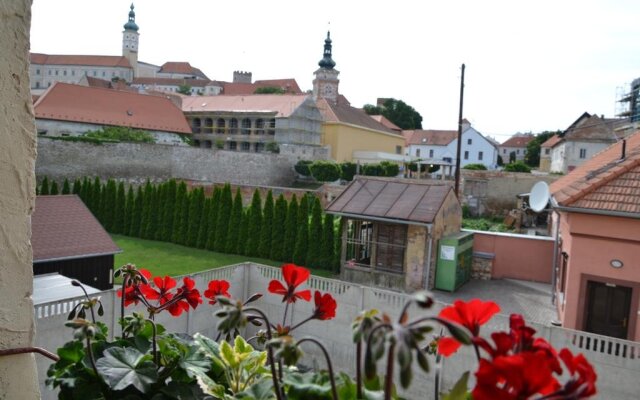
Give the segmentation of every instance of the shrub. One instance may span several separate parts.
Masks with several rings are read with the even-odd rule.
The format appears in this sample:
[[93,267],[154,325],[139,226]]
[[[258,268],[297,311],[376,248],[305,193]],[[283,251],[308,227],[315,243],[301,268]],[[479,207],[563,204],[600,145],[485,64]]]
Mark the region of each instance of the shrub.
[[150,143],[155,143],[155,139],[149,132],[142,130],[134,129],[127,127],[121,127],[112,126],[108,127],[103,127],[102,129],[95,131],[89,131],[85,133],[84,137],[100,140],[105,140],[123,142]]
[[313,162],[309,160],[300,160],[295,164],[294,168],[297,173],[303,176],[309,176],[311,175],[310,166]]
[[224,149],[225,141],[221,139],[216,139],[214,143],[216,148],[219,149]]
[[343,180],[348,181],[352,181],[354,176],[357,172],[357,164],[356,164],[352,162],[344,162],[339,164],[340,168],[340,178]]
[[380,164],[365,164],[361,166],[361,173],[362,175],[371,176],[384,176],[384,172]]
[[322,182],[331,182],[335,181],[339,179],[341,174],[340,167],[334,161],[317,160],[310,165],[309,168],[312,177],[316,180]]
[[273,154],[278,154],[280,153],[280,149],[278,143],[274,142],[268,142],[265,146],[265,150],[268,152],[275,153]]
[[531,172],[531,168],[527,165],[521,161],[516,161],[518,162],[513,162],[508,164],[504,166],[504,171],[511,172],[518,172],[529,173]]
[[463,167],[463,169],[470,170],[487,170],[487,168],[484,164],[478,163],[474,163],[470,164],[467,164],[467,165]]
[[383,161],[380,163],[380,167],[382,170],[382,176],[389,177],[394,177],[398,176],[399,172],[399,168],[398,164],[387,161]]

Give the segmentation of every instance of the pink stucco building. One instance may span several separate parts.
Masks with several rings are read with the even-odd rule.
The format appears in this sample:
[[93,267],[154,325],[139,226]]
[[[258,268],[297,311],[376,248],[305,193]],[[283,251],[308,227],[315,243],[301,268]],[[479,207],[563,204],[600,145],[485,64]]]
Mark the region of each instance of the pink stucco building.
[[625,339],[640,341],[640,322],[637,317],[640,307],[640,131],[602,151],[567,175],[554,182],[550,187],[553,212],[553,231],[557,245],[554,258],[556,303],[559,319],[564,327]]

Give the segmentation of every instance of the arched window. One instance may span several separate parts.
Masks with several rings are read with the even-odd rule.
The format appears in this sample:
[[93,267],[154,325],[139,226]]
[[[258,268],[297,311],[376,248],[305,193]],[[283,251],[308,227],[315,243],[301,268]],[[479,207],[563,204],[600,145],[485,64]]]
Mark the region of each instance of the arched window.
[[256,120],[256,122],[255,126],[256,130],[255,133],[260,135],[265,134],[265,129],[264,131],[265,123],[264,119],[260,118]]
[[241,133],[244,135],[249,135],[251,132],[251,120],[248,118],[244,118],[241,122],[242,126],[241,127]]
[[199,118],[194,118],[192,122],[192,132],[195,133],[201,133],[201,124],[202,126],[201,119]]
[[204,123],[204,133],[213,133],[213,119],[211,118],[205,118]]
[[238,132],[238,121],[236,118],[232,118],[230,121],[229,128],[229,133],[232,134],[237,134]]
[[226,123],[224,119],[222,118],[218,118],[216,122],[216,133],[220,134],[224,134],[226,129]]

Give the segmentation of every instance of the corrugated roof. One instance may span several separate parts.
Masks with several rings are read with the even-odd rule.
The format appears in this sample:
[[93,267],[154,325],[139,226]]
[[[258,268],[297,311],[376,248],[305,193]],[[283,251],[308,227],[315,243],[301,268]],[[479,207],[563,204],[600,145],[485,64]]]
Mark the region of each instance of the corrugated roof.
[[191,96],[182,98],[182,109],[184,113],[193,112],[261,112],[270,113],[275,112],[277,117],[288,117],[309,97],[306,95],[257,95],[237,96],[219,95],[217,96]]
[[534,137],[533,135],[525,135],[523,136],[514,136],[508,139],[503,143],[499,146],[506,147],[513,147],[526,148],[528,143],[535,138]]
[[400,135],[400,133],[392,130],[386,126],[372,118],[361,109],[352,107],[346,104],[335,104],[323,98],[318,98],[317,104],[325,122],[341,122],[396,135]]
[[[35,275],[33,279],[33,287],[32,300],[35,305],[81,296],[85,293],[78,287],[74,287],[71,283],[74,279],[55,273],[50,274]],[[83,284],[84,289],[86,290],[88,295],[95,294],[101,292],[99,289]]]
[[356,216],[385,219],[391,222],[408,222],[429,224],[433,222],[446,197],[452,189],[450,185],[427,183],[395,179],[391,179],[363,177],[357,177],[349,184],[345,190],[326,207],[326,211],[330,213],[352,215]]
[[154,130],[177,133],[192,133],[182,111],[169,100],[163,97],[138,94],[133,92],[83,86],[56,82],[41,96],[34,106],[36,118],[69,121],[103,125],[122,126],[141,129]]
[[114,254],[121,251],[104,229],[78,196],[74,195],[57,195],[53,196],[36,196],[35,209],[31,219],[33,256],[33,262],[41,262],[62,259],[80,258],[85,256]]
[[640,131],[626,138],[625,158],[621,159],[623,142],[620,141],[600,152],[572,171],[551,184],[550,191],[555,201],[562,206],[632,213],[640,213]]
[[84,55],[50,55],[39,53],[30,53],[30,60],[31,64],[50,65],[81,65],[107,67],[119,67],[132,68],[127,58],[123,56]]
[[409,135],[405,136],[405,137],[409,136],[407,140],[407,145],[427,145],[446,146],[457,139],[457,131],[453,130],[415,130]]

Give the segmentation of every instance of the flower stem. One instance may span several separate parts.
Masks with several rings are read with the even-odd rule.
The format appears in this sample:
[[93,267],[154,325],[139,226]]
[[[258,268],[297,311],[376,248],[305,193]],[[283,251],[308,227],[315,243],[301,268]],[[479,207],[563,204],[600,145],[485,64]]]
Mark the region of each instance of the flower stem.
[[[283,400],[282,394],[277,373],[275,366],[275,361],[274,357],[273,350],[271,346],[267,345],[267,354],[270,366],[274,388],[276,395],[276,400]],[[255,312],[261,316],[265,323],[267,332],[267,336],[268,340],[272,339],[271,325],[265,313],[259,309],[254,307],[245,308],[245,312]]]
[[357,395],[357,399],[363,399],[362,380],[361,362],[362,360],[362,342],[363,341],[359,340],[356,346],[356,381]]
[[121,301],[120,308],[121,314],[120,318],[122,322],[121,329],[121,336],[124,340],[125,336],[125,329],[124,318],[125,304],[126,288],[130,282],[130,278],[128,274],[127,273],[124,277],[121,291],[122,291]]
[[288,311],[289,306],[289,302],[287,300],[285,307],[283,318],[283,322],[282,325],[285,326],[286,326],[286,319]]
[[87,347],[87,354],[89,358],[91,366],[97,377],[101,380],[100,376],[97,369],[91,346],[91,340],[89,336],[86,337]]
[[324,355],[326,361],[332,390],[332,395],[334,400],[338,400],[338,396],[332,364],[329,354],[325,347],[322,343],[317,340],[313,338],[304,338],[298,341],[298,346],[299,345],[306,341],[311,342],[315,344],[320,348]]
[[159,366],[158,354],[157,349],[157,337],[156,339],[157,331],[156,326],[153,319],[151,318],[147,320],[151,323],[152,327],[152,344],[153,360],[157,367],[158,366]]
[[314,317],[313,314],[312,316],[300,322],[289,329],[289,333],[290,332],[302,325],[311,320],[315,318]]
[[387,365],[384,390],[385,400],[391,400],[391,396],[393,380],[394,364],[394,360],[395,344],[391,343],[388,350]]

